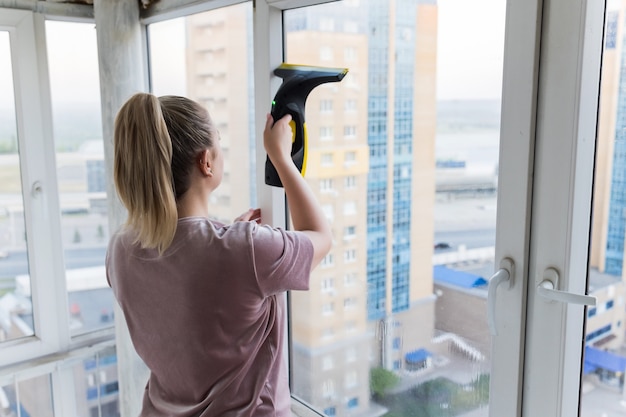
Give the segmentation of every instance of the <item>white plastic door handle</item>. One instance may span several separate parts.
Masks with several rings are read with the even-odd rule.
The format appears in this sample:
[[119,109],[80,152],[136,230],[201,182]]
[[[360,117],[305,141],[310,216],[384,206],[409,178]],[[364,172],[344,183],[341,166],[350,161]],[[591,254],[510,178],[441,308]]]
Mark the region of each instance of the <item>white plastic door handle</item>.
[[500,284],[504,282],[508,282],[508,289],[513,285],[514,261],[510,258],[506,257],[501,260],[500,265],[500,269],[494,273],[494,275],[489,279],[487,303],[488,311],[487,310],[489,328],[492,335],[497,336],[496,318],[495,320],[496,312],[496,299],[497,289]]
[[545,270],[542,282],[537,287],[538,294],[550,301],[557,301],[571,304],[588,305],[596,305],[596,297],[587,295],[576,294],[564,291],[557,290],[559,278],[558,271],[554,268],[550,267]]

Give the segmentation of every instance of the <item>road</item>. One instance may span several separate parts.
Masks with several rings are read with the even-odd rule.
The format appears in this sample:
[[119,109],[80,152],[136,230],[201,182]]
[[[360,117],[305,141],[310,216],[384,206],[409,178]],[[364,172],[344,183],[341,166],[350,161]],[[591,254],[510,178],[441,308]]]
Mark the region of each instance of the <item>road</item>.
[[[65,263],[67,269],[71,269],[80,268],[103,265],[106,251],[106,245],[99,247],[73,248],[65,250]],[[26,251],[9,251],[9,256],[5,258],[0,259],[0,277],[13,277],[19,275],[28,273],[27,258]]]
[[434,244],[443,242],[447,243],[451,246],[451,250],[456,250],[461,245],[465,245],[467,249],[475,248],[490,247],[495,246],[495,238],[496,232],[495,228],[487,228],[472,230],[444,231],[435,232],[434,239]]

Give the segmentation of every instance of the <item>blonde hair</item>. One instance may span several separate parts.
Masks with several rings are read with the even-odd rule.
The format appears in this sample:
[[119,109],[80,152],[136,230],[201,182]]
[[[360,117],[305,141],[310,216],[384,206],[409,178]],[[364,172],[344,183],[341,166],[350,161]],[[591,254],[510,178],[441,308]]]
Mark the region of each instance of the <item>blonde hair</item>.
[[177,202],[188,189],[192,167],[201,152],[212,148],[216,134],[213,124],[207,111],[199,104],[187,98],[176,96],[157,97],[146,93],[134,94],[122,107],[115,118],[114,139],[114,181],[119,197],[128,211],[128,217],[126,225],[136,232],[136,242],[147,248],[156,248],[161,255],[170,245],[175,235],[178,219]]

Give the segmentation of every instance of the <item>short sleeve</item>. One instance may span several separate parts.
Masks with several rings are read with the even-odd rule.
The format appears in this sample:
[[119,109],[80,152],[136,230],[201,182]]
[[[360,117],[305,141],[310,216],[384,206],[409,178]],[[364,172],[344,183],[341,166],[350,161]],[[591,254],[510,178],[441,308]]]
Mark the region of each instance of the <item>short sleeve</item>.
[[265,225],[261,226],[255,225],[252,231],[253,260],[258,284],[263,296],[268,296],[289,290],[308,290],[313,253],[313,245],[310,239],[303,233],[295,231],[287,231],[280,228],[275,228]]

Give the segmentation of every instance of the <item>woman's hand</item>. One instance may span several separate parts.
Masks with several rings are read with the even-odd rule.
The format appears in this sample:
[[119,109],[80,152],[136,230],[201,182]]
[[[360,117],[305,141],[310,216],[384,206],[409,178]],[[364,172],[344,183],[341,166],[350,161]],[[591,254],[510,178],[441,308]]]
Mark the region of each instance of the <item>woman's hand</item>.
[[235,222],[242,221],[253,221],[257,223],[261,223],[261,212],[260,208],[252,209],[253,208],[249,209],[241,215],[234,219]]
[[291,154],[293,133],[290,124],[289,124],[292,119],[291,115],[287,114],[275,122],[269,113],[267,116],[264,134],[264,146],[269,157],[274,165],[289,162],[291,162]]

